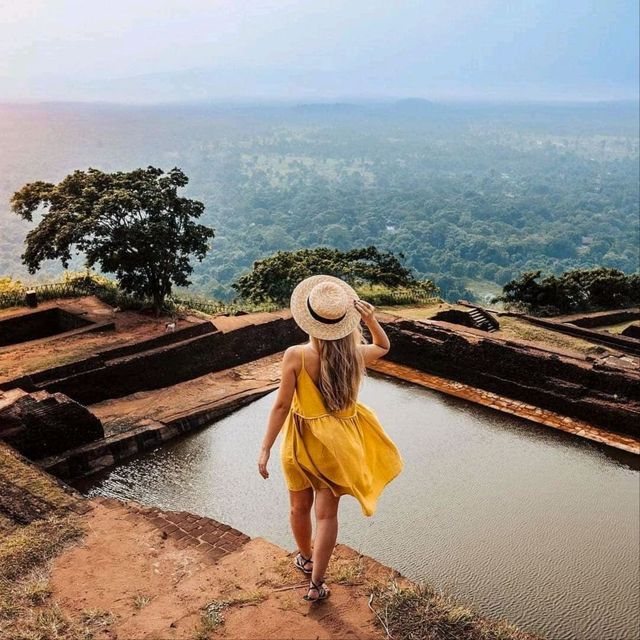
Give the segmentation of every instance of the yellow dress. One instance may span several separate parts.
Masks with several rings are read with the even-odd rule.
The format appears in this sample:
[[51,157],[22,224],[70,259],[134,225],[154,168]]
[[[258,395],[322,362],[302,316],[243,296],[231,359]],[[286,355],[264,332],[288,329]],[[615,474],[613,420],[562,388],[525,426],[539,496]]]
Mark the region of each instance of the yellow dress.
[[404,462],[396,446],[385,432],[372,409],[359,402],[355,402],[345,410],[331,413],[327,410],[321,393],[305,369],[303,347],[302,352],[302,368],[297,380],[291,407],[283,425],[280,452],[281,463],[288,490],[299,491],[310,487],[319,488],[330,488],[335,496],[347,494],[354,496],[359,502],[364,516],[374,515],[377,501],[385,486],[401,472]]

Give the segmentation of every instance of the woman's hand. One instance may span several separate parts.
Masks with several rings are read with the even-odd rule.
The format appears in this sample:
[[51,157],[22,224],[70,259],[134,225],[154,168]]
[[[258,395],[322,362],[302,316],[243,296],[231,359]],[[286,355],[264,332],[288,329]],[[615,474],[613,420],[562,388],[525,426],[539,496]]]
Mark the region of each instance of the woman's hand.
[[375,307],[371,304],[361,299],[356,299],[358,300],[354,300],[354,305],[359,312],[361,316],[363,322],[367,325],[375,318],[374,313]]
[[269,474],[267,470],[267,463],[269,459],[270,455],[270,450],[262,448],[260,454],[258,462],[258,466],[260,475],[265,479],[269,478]]

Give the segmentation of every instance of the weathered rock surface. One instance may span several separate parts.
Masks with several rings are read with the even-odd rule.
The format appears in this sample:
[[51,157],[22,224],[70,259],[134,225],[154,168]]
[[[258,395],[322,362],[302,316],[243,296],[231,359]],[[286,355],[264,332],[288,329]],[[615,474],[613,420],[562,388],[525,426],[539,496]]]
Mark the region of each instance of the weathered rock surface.
[[0,438],[31,459],[36,459],[62,452],[104,437],[104,432],[101,421],[87,409],[62,393],[51,394],[45,391],[28,393],[19,388],[0,393]]
[[72,511],[83,514],[86,510],[83,498],[69,487],[41,470],[6,444],[0,442],[0,540],[16,527],[57,514]]
[[603,364],[555,354],[517,342],[459,333],[442,325],[404,320],[383,323],[391,341],[391,349],[385,359],[496,393],[571,417],[577,418],[604,429],[637,437],[640,433],[640,373],[634,369],[620,369]]
[[156,389],[169,386],[213,372],[222,370],[281,351],[289,346],[303,341],[306,336],[297,326],[292,318],[277,318],[269,322],[245,325],[227,333],[218,330],[197,333],[170,344],[145,343],[103,352],[99,358],[93,357],[60,367],[1,383],[0,389],[25,388],[31,391],[42,389],[52,392],[60,392],[84,404],[93,404],[112,398],[122,397],[136,392]]
[[640,340],[640,323],[630,325],[621,332],[621,334],[629,338]]

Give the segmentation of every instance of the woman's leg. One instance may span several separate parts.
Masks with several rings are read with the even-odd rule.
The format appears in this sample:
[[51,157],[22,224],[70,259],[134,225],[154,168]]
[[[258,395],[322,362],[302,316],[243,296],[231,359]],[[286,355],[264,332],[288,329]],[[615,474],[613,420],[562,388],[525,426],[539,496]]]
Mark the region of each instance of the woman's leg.
[[312,487],[299,491],[289,491],[290,499],[290,522],[294,538],[298,547],[298,551],[306,558],[311,558],[311,541],[312,533],[311,512],[314,496]]
[[338,521],[337,516],[340,496],[335,497],[329,487],[316,490],[315,506],[316,522],[316,531],[313,554],[313,566],[312,579],[316,583],[323,578],[336,542],[338,529]]

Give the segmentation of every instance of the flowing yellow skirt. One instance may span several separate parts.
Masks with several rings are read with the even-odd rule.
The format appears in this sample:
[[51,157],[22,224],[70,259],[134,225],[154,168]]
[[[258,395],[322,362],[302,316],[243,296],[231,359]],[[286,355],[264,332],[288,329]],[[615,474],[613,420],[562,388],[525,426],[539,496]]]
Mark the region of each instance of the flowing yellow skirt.
[[368,517],[374,514],[379,497],[386,485],[403,471],[404,462],[396,446],[385,432],[373,411],[364,404],[357,402],[353,414],[347,418],[329,414],[313,417],[305,417],[291,409],[282,428],[283,435],[280,450],[281,463],[288,490],[299,491],[311,487],[316,489],[329,488],[335,496],[352,495],[359,501],[363,514]]

